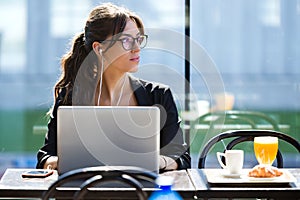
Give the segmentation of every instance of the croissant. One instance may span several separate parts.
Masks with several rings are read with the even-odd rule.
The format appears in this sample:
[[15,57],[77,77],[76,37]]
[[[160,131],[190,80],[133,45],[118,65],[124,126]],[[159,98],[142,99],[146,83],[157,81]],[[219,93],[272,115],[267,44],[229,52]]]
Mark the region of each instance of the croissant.
[[273,166],[257,165],[251,169],[248,174],[249,177],[265,178],[278,177],[282,175],[284,173],[277,168]]

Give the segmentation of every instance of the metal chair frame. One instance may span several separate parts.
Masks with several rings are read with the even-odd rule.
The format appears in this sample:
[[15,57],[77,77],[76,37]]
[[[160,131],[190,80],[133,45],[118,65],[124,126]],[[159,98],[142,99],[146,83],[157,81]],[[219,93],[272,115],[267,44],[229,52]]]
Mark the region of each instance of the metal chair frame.
[[[205,166],[205,161],[207,156],[209,152],[215,144],[224,139],[229,138],[235,138],[227,145],[226,149],[231,149],[236,145],[242,142],[249,141],[253,141],[254,137],[261,136],[273,136],[277,137],[282,140],[285,141],[295,147],[298,151],[300,154],[300,144],[297,140],[292,137],[288,135],[278,131],[268,130],[234,130],[230,131],[227,131],[219,134],[211,138],[206,144],[200,154],[200,156],[198,162],[198,168],[204,168]],[[276,157],[277,163],[277,167],[282,168],[283,166],[283,159],[282,155],[279,150],[279,152]]]
[[155,173],[142,168],[130,166],[100,166],[98,167],[90,167],[79,169],[73,170],[65,173],[60,176],[57,181],[55,181],[43,195],[42,198],[44,200],[54,197],[58,187],[59,187],[71,181],[82,179],[86,179],[80,186],[80,190],[75,192],[72,199],[83,199],[87,192],[89,192],[88,188],[92,187],[92,186],[106,182],[120,182],[133,187],[136,189],[138,198],[142,200],[147,200],[147,194],[142,189],[143,185],[137,180],[145,180],[151,182],[155,185],[155,179],[159,176]]
[[257,123],[253,120],[262,120],[268,123],[272,126],[272,129],[276,131],[280,131],[278,124],[274,119],[263,113],[254,111],[248,111],[232,110],[228,110],[226,111],[210,112],[200,117],[196,120],[195,120],[194,124],[199,124],[208,123],[204,121],[206,120],[205,119],[210,116],[215,116],[218,118],[216,119],[208,122],[210,122],[210,123],[219,121],[223,123],[227,120],[235,121],[239,121],[250,125],[252,129],[257,129]]

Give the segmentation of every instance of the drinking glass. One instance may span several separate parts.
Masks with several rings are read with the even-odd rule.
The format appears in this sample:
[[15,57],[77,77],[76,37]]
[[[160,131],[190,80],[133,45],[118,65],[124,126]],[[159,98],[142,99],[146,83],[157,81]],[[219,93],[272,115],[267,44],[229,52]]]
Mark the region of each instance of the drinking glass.
[[254,150],[257,161],[262,165],[272,165],[276,157],[278,149],[278,139],[277,137],[267,136],[262,136],[258,137],[255,137],[254,140]]

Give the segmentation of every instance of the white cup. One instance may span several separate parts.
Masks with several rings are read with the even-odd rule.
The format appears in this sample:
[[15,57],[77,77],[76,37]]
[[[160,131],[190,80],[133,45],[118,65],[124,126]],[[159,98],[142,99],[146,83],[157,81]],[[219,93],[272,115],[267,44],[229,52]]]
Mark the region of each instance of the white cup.
[[[240,174],[243,167],[244,157],[244,151],[242,150],[226,150],[225,153],[217,152],[217,157],[219,164],[231,174]],[[226,157],[225,158],[226,165],[224,165],[221,159],[222,156]]]

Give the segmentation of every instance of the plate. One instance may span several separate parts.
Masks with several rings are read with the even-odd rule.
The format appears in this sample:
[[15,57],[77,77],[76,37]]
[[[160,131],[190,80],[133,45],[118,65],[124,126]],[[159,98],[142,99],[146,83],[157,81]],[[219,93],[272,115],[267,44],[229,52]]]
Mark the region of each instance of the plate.
[[286,169],[281,169],[283,173],[282,175],[278,177],[266,178],[260,178],[250,177],[249,178],[248,173],[251,169],[243,169],[241,175],[238,177],[229,177],[223,169],[203,169],[203,174],[204,174],[206,178],[208,183],[213,184],[232,185],[232,184],[236,186],[241,185],[239,186],[246,185],[258,185],[265,184],[269,185],[272,184],[276,185],[287,184],[292,183],[297,181],[295,177]]
[[276,177],[263,177],[265,178],[261,177],[251,177],[247,175],[246,174],[244,178],[246,178],[250,180],[251,181],[264,182],[275,181],[282,178],[283,176],[283,175]]

